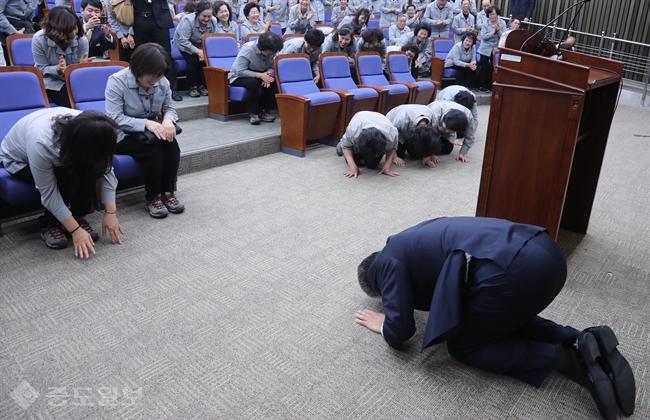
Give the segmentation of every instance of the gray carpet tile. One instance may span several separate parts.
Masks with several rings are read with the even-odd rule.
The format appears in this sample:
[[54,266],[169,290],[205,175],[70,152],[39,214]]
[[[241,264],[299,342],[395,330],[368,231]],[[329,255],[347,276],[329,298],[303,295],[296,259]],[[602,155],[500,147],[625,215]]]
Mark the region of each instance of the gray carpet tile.
[[[52,251],[45,248],[32,222],[10,229],[0,243],[0,419],[252,419],[598,419],[598,413],[587,391],[554,372],[538,390],[508,377],[465,367],[450,357],[444,344],[419,352],[427,314],[416,312],[417,333],[400,352],[392,349],[381,338],[354,323],[354,313],[361,308],[381,309],[380,301],[366,297],[356,284],[356,266],[366,255],[381,248],[388,236],[423,220],[443,216],[475,214],[488,108],[482,106],[478,142],[468,155],[473,162],[463,165],[447,155],[435,170],[410,160],[395,179],[364,169],[358,180],[343,177],[346,165],[330,146],[310,145],[304,159],[278,153],[178,177],[178,197],[187,205],[186,213],[155,221],[144,212],[142,189],[118,197],[118,215],[125,231],[125,244],[112,246],[104,237],[97,243],[97,254],[88,261],[75,260],[72,250]],[[620,350],[631,362],[637,381],[637,410],[632,419],[650,419],[650,293],[647,284],[650,273],[650,141],[650,112],[645,108],[619,106],[611,134],[587,236],[561,230],[558,240],[568,261],[568,279],[563,291],[541,315],[579,329],[598,324],[610,324],[621,341]],[[91,214],[88,221],[99,228],[101,214]]]

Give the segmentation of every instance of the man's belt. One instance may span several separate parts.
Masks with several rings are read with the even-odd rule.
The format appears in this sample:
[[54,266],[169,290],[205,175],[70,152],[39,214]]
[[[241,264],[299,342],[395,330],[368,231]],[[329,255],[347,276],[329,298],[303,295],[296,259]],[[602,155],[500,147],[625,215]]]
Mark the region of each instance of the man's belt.
[[151,12],[139,12],[138,11],[137,16],[146,17],[153,17],[153,13]]

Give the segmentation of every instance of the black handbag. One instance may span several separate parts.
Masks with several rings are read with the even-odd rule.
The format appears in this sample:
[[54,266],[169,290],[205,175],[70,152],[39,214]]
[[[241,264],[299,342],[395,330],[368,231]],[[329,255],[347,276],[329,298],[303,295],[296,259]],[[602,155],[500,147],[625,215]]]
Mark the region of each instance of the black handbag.
[[[139,141],[144,144],[153,144],[161,140],[152,132],[146,129],[144,132],[128,132],[124,134],[135,137]],[[179,125],[175,125],[176,135],[182,134],[182,129]]]

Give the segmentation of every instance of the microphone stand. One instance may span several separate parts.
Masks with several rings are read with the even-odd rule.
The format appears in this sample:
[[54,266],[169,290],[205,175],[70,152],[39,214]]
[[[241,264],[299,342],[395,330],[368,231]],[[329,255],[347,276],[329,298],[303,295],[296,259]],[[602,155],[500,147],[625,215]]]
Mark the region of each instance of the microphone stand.
[[[559,15],[549,22],[543,27],[528,38],[524,41],[519,50],[522,51],[525,45],[534,37],[542,32],[546,29],[552,24],[558,20],[567,13],[574,8],[578,6],[582,6],[591,0],[582,0],[577,3],[571,6],[564,11]],[[542,52],[545,50],[547,39],[546,35],[538,47],[538,52],[540,48]],[[575,16],[574,19],[575,22]]]

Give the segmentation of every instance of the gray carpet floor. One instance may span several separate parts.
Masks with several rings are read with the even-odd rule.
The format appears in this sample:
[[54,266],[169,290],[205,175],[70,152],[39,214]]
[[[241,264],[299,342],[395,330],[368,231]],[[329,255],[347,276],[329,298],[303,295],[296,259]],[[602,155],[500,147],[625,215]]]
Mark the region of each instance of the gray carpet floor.
[[[379,336],[353,323],[357,309],[380,309],[380,302],[366,297],[356,283],[356,266],[365,256],[381,248],[388,236],[429,218],[475,214],[488,110],[481,106],[482,119],[477,144],[469,153],[472,163],[461,164],[448,155],[436,169],[426,169],[411,160],[395,179],[365,169],[357,180],[343,177],[346,165],[330,146],[312,146],[303,159],[279,153],[180,177],[178,197],[187,205],[186,213],[154,221],[144,211],[142,190],[118,198],[118,215],[126,233],[123,245],[112,245],[102,238],[92,259],[76,260],[71,249],[56,252],[45,248],[32,222],[10,229],[0,243],[0,419],[590,419],[599,417],[589,393],[555,372],[538,389],[506,377],[466,367],[450,357],[444,344],[419,353],[426,313],[416,313],[418,331],[402,352],[393,350]],[[542,316],[580,329],[608,323],[621,339],[620,350],[632,364],[637,382],[636,419],[650,419],[650,111],[646,108],[619,106],[612,130],[587,236],[562,231],[559,238],[570,268],[566,286]],[[99,227],[100,214],[91,214],[89,221]]]

